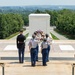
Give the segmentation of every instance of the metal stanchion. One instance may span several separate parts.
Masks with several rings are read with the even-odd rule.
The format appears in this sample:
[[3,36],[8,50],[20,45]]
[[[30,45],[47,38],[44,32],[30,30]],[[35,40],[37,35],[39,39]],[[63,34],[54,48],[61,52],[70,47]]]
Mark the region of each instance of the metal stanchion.
[[2,75],[4,75],[4,63],[0,63],[0,65],[2,68]]
[[72,66],[72,75],[74,75],[74,71],[75,63],[73,63]]

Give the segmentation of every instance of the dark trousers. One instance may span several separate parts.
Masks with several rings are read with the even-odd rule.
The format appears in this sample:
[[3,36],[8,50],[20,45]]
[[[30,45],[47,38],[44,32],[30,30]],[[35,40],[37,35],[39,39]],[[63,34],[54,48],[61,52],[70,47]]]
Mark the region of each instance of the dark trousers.
[[48,45],[48,50],[47,61],[49,61],[49,55],[50,49],[50,45]]
[[30,52],[31,60],[31,65],[34,65],[35,67],[36,62],[36,58],[37,52],[36,48],[31,48]]
[[47,48],[43,49],[42,50],[42,61],[43,65],[46,65],[48,52]]
[[22,63],[24,62],[24,52],[25,48],[24,47],[20,47],[22,48],[19,48],[18,52],[19,56],[19,62]]
[[39,51],[39,47],[38,44],[36,48],[37,52],[36,57],[36,61],[38,61],[38,55]]

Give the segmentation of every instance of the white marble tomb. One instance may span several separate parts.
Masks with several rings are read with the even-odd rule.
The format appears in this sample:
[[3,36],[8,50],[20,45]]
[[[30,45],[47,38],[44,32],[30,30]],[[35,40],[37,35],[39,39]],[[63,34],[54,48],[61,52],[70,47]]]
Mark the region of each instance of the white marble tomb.
[[29,37],[31,37],[33,33],[37,30],[41,30],[45,33],[48,33],[49,35],[50,23],[50,15],[48,14],[30,14],[29,17]]

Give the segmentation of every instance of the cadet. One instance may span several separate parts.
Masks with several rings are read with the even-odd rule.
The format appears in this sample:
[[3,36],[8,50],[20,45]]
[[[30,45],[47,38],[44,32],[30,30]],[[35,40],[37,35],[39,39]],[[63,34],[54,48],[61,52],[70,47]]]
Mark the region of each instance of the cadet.
[[37,49],[36,48],[39,41],[35,39],[35,35],[32,35],[32,39],[30,40],[28,45],[29,45],[30,52],[31,60],[31,66],[35,66],[36,62]]
[[48,52],[47,59],[47,63],[49,61],[49,57],[50,47],[51,41],[52,39],[48,36],[50,35],[46,34],[46,38],[48,45]]
[[46,38],[44,38],[42,43],[41,46],[42,59],[43,66],[47,66],[46,61],[47,63],[47,59],[48,49],[48,44]]
[[[37,61],[38,61],[38,57],[39,49],[39,45],[37,43],[36,51],[37,49],[36,60]],[[35,38],[36,40],[40,40],[40,38],[38,37],[36,32],[34,32]]]
[[25,46],[25,42],[23,42],[27,39],[26,38],[23,34],[23,30],[20,30],[20,34],[18,35],[16,40],[17,44],[18,51],[19,55],[19,62],[22,63],[24,62],[24,54]]

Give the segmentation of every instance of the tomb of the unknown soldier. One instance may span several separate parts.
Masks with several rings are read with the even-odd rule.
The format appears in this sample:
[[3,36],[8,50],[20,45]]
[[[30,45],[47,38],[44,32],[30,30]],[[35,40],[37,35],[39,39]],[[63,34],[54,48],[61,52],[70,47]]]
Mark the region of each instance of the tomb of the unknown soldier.
[[29,17],[29,37],[31,37],[31,36],[35,31],[40,30],[44,32],[44,33],[48,33],[49,35],[50,23],[50,15],[48,14],[30,14]]

